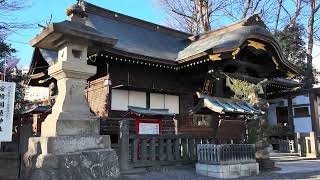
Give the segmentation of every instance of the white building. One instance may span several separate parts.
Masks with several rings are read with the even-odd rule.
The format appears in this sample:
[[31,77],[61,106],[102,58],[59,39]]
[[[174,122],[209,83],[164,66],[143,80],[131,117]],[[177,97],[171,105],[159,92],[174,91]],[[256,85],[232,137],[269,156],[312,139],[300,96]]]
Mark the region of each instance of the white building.
[[49,96],[49,88],[47,87],[40,87],[32,86],[28,86],[25,91],[25,95],[24,99],[30,101],[40,101],[47,100]]
[[[282,152],[294,151],[299,153],[300,156],[305,156],[309,157],[316,158],[320,151],[320,142],[319,144],[320,134],[320,88],[316,88],[309,90],[303,90],[296,92],[288,93],[285,98],[273,99],[269,101],[270,105],[267,114],[267,119],[269,124],[276,125],[280,125],[271,133],[270,137],[274,150],[279,150]],[[293,148],[290,145],[290,140],[287,139],[295,140]],[[285,144],[282,142],[286,142]]]
[[[292,98],[292,111],[291,109],[293,122],[294,131],[295,133],[299,132],[300,133],[308,133],[312,131],[313,131],[312,126],[312,122],[310,104],[310,98],[308,93],[306,94],[297,95],[293,97]],[[286,99],[274,99],[268,102],[270,103],[270,104],[267,115],[268,122],[273,125],[280,124],[289,126],[290,124],[290,118],[288,106],[288,100]]]

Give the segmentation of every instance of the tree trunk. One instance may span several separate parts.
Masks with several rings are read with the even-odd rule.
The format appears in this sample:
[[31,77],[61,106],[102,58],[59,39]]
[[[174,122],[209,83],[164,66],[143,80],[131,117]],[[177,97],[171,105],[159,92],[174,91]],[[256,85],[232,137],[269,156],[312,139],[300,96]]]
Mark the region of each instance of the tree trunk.
[[197,2],[196,4],[199,16],[200,25],[202,30],[202,32],[206,32],[210,30],[211,28],[210,29],[209,14],[209,4],[208,0],[197,0]]
[[316,6],[315,0],[310,0],[310,14],[308,22],[307,34],[307,58],[308,76],[307,74],[308,82],[307,87],[310,88],[312,88],[312,84],[314,83],[313,72],[313,68],[312,64],[313,60],[312,54],[313,50],[313,46],[314,42],[313,43],[314,37],[314,29],[315,15],[316,13],[319,9],[320,5]]
[[302,8],[301,5],[301,0],[296,0],[296,8],[295,13],[293,17],[294,18],[291,18],[290,22],[290,26],[291,26],[296,23],[297,19],[300,14]]
[[279,5],[276,17],[276,22],[274,32],[277,32],[279,21],[281,12],[281,8],[282,6],[283,0],[279,0]]
[[243,14],[241,19],[242,19],[246,18],[247,15],[249,10],[252,3],[252,0],[247,0],[247,1]]

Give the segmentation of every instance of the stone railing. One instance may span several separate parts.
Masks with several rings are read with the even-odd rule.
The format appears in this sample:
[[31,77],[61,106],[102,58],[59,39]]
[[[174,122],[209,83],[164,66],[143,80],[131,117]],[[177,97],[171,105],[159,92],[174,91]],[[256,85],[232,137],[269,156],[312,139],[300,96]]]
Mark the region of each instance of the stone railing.
[[256,162],[255,155],[255,145],[251,144],[224,144],[220,145],[214,144],[197,144],[197,153],[198,163],[196,163],[196,170],[197,174],[218,178],[236,178],[250,176],[256,176],[259,172],[259,166]]
[[212,144],[198,144],[197,147],[198,162],[200,163],[213,164],[230,164],[248,162],[254,162],[256,161],[255,156],[255,146],[252,144],[224,144],[220,145]]
[[296,133],[295,140],[296,151],[299,155],[300,156],[304,156],[310,158],[317,158],[316,142],[318,138],[317,137],[314,131],[309,133]]

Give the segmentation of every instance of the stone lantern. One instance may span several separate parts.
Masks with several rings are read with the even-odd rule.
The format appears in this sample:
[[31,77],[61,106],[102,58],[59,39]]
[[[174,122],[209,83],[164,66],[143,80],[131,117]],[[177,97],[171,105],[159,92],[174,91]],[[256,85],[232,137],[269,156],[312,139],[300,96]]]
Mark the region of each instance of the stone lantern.
[[85,97],[85,88],[87,83],[87,79],[96,74],[96,67],[87,64],[87,52],[98,52],[101,48],[113,46],[118,40],[106,37],[95,29],[85,25],[85,19],[87,16],[80,3],[67,8],[67,14],[71,20],[50,24],[38,35],[31,41],[31,45],[35,47],[58,51],[58,60],[48,68],[49,75],[56,79],[59,92],[51,113],[42,124],[41,137],[34,137],[29,139],[28,151],[24,157],[26,169],[24,176],[27,179],[49,179],[70,180],[75,179],[79,180],[86,179],[105,179],[119,176],[118,159],[115,151],[111,148],[110,137],[106,135],[99,135],[100,126],[99,122],[91,112]]

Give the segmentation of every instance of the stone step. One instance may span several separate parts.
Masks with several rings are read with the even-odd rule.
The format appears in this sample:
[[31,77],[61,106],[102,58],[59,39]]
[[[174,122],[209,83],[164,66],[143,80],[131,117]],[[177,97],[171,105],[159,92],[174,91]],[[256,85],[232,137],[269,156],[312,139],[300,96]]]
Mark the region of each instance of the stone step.
[[292,161],[307,160],[313,160],[317,158],[304,157],[290,156],[284,156],[282,157],[270,157],[270,159],[275,161],[278,162],[285,162]]
[[133,174],[146,173],[147,172],[146,168],[132,168],[127,170],[121,171],[122,176],[123,175],[128,175]]
[[299,157],[299,154],[297,153],[276,153],[272,152],[271,154],[270,152],[270,157],[286,157],[284,156],[289,157]]
[[123,171],[121,171],[121,174],[124,175],[136,174],[150,172],[156,171],[160,172],[159,171],[163,172],[172,170],[177,169],[183,169],[190,168],[194,168],[194,164],[178,164],[174,165],[160,166],[149,167],[133,168]]
[[8,169],[15,168],[19,168],[20,164],[19,160],[15,159],[16,160],[1,159],[0,160],[0,169]]
[[19,168],[13,168],[9,169],[0,169],[0,180],[1,180],[5,179],[4,180],[8,179],[12,180],[10,179],[18,179],[19,177]]
[[1,152],[0,155],[0,180],[17,180],[19,175],[20,158],[18,153],[5,152]]
[[270,153],[270,159],[278,162],[286,162],[291,161],[308,160],[312,160],[316,158],[308,157],[300,157],[298,153]]

